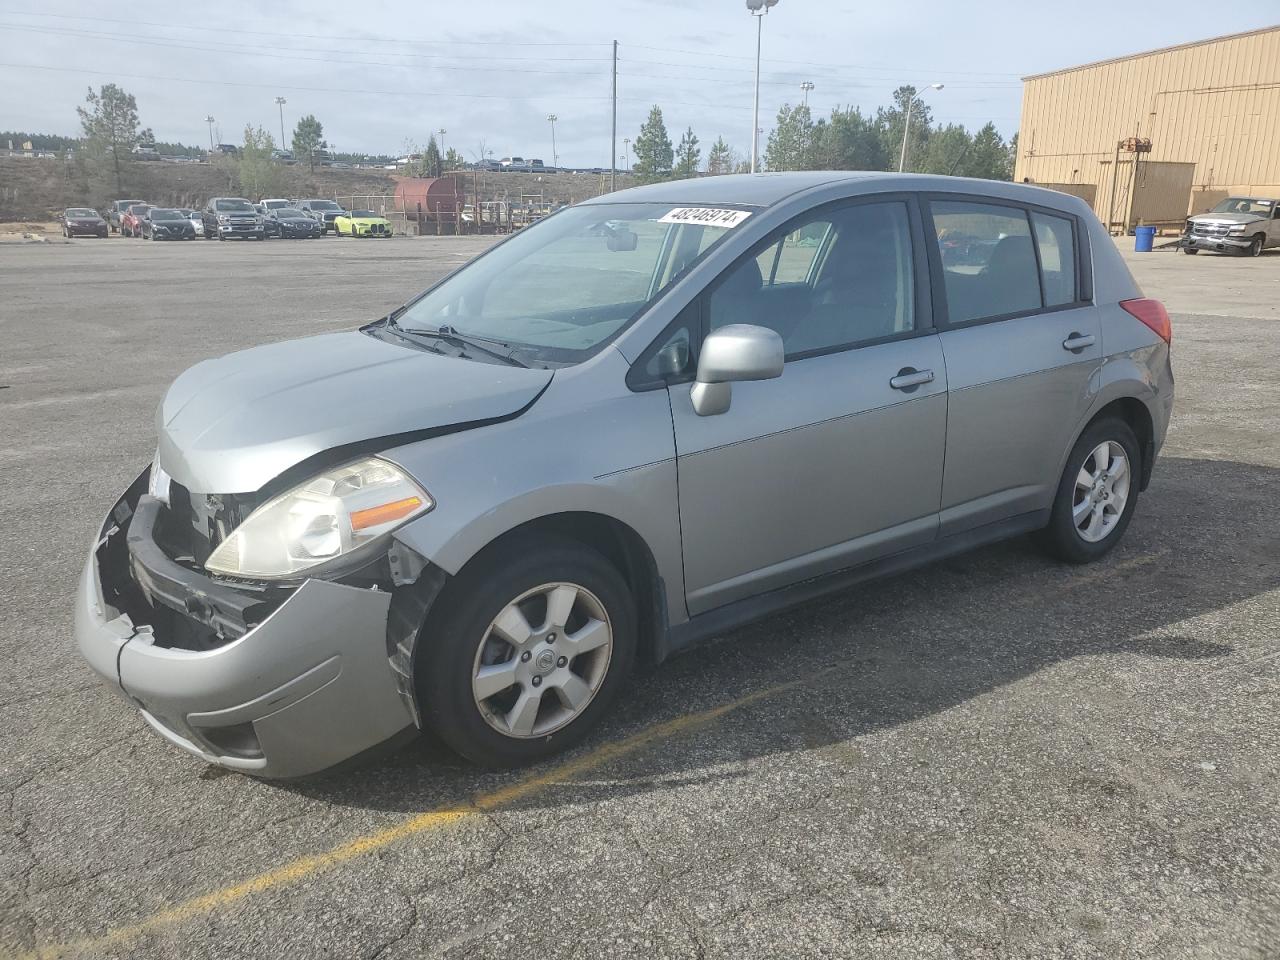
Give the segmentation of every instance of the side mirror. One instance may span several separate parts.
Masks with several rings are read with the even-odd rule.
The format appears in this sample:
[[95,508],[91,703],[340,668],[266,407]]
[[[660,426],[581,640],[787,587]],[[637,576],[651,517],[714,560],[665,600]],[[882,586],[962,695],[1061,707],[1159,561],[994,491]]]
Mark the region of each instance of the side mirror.
[[771,379],[782,375],[784,364],[784,345],[778,333],[765,327],[743,324],[733,324],[718,329],[707,336],[702,345],[696,380],[691,389],[691,399],[694,410],[700,416],[720,415],[729,409],[732,395],[731,382]]
[[610,233],[607,242],[607,246],[610,251],[622,252],[636,251],[638,243],[638,235],[629,229],[621,228]]

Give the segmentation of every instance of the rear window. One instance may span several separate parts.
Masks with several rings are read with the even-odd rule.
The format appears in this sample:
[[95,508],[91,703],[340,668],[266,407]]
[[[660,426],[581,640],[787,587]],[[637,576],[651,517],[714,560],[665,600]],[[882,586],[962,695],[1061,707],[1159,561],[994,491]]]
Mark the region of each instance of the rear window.
[[1031,312],[1044,308],[1070,304],[1077,300],[1077,255],[1074,222],[1069,218],[1002,205],[963,201],[935,201],[930,204],[940,254],[950,323],[961,323]]

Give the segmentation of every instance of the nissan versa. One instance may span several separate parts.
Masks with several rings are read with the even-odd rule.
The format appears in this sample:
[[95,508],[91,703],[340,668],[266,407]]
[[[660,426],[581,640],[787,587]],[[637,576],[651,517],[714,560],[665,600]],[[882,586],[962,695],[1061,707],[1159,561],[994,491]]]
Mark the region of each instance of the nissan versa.
[[175,380],[157,411],[157,457],[115,504],[93,543],[77,598],[76,631],[82,655],[168,741],[210,762],[266,777],[303,776],[425,727],[474,762],[499,765],[533,761],[578,741],[608,712],[637,656],[659,661],[693,641],[825,592],[1032,531],[1055,556],[1075,564],[1101,558],[1125,533],[1165,435],[1173,402],[1169,317],[1159,302],[1144,298],[1099,222],[1080,199],[1035,187],[940,177],[817,172],[708,178],[641,187],[572,206],[511,237],[383,319],[353,331],[256,348],[197,365]]

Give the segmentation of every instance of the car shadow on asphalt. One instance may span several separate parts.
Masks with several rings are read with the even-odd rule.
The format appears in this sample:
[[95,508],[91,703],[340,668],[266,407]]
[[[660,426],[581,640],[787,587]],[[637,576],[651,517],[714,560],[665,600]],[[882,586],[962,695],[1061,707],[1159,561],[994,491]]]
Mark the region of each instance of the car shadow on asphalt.
[[[564,756],[522,770],[480,771],[427,736],[381,760],[325,777],[279,784],[279,788],[343,806],[406,812],[467,805],[473,798],[541,775],[555,788],[527,791],[507,807],[552,807],[669,788],[673,784],[742,776],[742,761],[798,750],[855,745],[859,738],[938,714],[1075,658],[1107,658],[1096,679],[1102,688],[1180,663],[1179,669],[1218,670],[1236,650],[1232,645],[1200,632],[1194,620],[1280,587],[1280,470],[1236,462],[1163,457],[1122,544],[1103,561],[1079,568],[1050,561],[1027,537],[983,549],[917,571],[849,590],[726,634],[633,677],[610,718],[583,745]],[[730,719],[657,742],[606,763],[589,776],[555,780],[557,765],[681,716],[707,711],[788,682],[787,693],[759,699]],[[1071,696],[1048,685],[1044,696]]]

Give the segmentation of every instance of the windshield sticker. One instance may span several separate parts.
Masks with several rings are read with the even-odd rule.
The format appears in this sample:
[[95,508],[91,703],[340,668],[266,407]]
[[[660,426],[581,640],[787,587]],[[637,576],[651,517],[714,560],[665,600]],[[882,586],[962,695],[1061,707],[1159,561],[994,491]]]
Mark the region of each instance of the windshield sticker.
[[691,207],[680,207],[672,210],[657,220],[659,223],[682,224],[695,224],[725,228],[732,228],[741,224],[752,214],[748,211],[719,208]]

